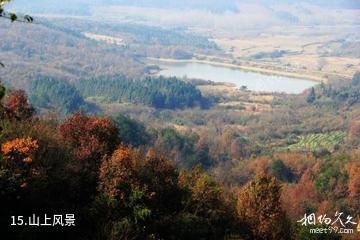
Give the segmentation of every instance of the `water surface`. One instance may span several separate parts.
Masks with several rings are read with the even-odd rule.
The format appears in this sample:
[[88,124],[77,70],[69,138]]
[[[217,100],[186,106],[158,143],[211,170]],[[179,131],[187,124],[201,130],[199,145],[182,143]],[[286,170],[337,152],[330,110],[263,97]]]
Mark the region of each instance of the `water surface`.
[[253,72],[245,71],[241,69],[202,63],[186,62],[169,62],[158,60],[149,60],[149,63],[158,65],[162,69],[159,73],[159,75],[168,76],[174,76],[180,78],[184,77],[208,80],[215,82],[226,82],[235,84],[238,87],[246,86],[249,90],[263,92],[283,92],[291,94],[298,94],[309,88],[318,84],[318,82],[310,80],[264,74]]

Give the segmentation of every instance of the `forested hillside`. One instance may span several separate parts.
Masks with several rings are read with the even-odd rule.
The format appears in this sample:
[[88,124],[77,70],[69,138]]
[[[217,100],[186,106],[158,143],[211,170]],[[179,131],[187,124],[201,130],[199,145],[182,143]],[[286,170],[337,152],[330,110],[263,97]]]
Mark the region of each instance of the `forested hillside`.
[[2,73],[2,80],[11,83],[13,86],[22,88],[28,86],[29,81],[39,75],[44,75],[68,79],[79,77],[87,77],[114,73],[120,71],[129,76],[142,76],[144,69],[143,65],[133,60],[131,54],[120,49],[90,41],[84,38],[62,30],[53,29],[40,24],[24,25],[20,23],[16,23],[12,24],[6,21],[0,21],[0,33],[2,37],[0,44],[1,58],[6,60],[6,68],[1,69]]
[[122,76],[109,78],[108,77],[95,79],[86,79],[75,81],[75,86],[84,97],[95,97],[107,102],[124,102],[142,104],[154,107],[155,108],[168,108],[173,109],[199,106],[205,108],[208,104],[206,99],[202,97],[201,92],[189,83],[173,78],[166,78],[162,77],[156,78],[147,78],[143,80],[130,80]]
[[33,80],[30,84],[30,100],[37,108],[47,110],[54,110],[58,112],[61,116],[64,116],[78,111],[91,112],[95,110],[91,105],[85,102],[85,101],[76,88],[66,80],[62,79],[62,80],[46,77],[39,77]]
[[[191,58],[195,52],[207,60],[223,59],[225,67],[227,60],[242,60],[222,50],[206,37],[208,29],[196,29],[203,34],[190,33],[188,28],[167,28],[130,23],[98,22],[94,19],[83,20],[103,3],[111,4],[103,7],[109,9],[115,4],[124,4],[149,9],[146,1],[97,0],[87,4],[83,12],[77,10],[84,1],[73,1],[76,6],[72,13],[68,9],[69,1],[52,5],[55,13],[80,14],[76,19],[64,19],[63,15],[29,24],[33,19],[5,11],[4,7],[8,1],[0,0],[0,225],[0,239],[37,239],[114,240],[121,239],[144,240],[222,240],[359,240],[360,188],[360,71],[350,79],[339,75],[326,76],[327,81],[319,83],[299,94],[252,92],[244,86],[198,79],[167,77],[148,73],[149,69],[145,64],[145,57]],[[160,11],[173,11],[175,7],[196,9],[191,14],[205,8],[207,17],[219,12],[226,18],[242,11],[234,1],[217,2],[191,1],[160,1],[154,1],[154,7],[163,6]],[[268,54],[267,50],[258,55],[262,64],[269,64],[270,59],[294,52],[279,49],[290,38],[286,37],[270,46],[276,49]],[[298,54],[309,46],[325,55],[333,50],[322,51],[324,46],[315,42],[298,49],[294,46]],[[268,35],[250,30],[244,34],[256,39]],[[285,12],[279,16],[297,24],[297,19]],[[246,46],[244,51],[254,48],[253,42],[247,40]],[[60,215],[64,218],[57,224],[51,217]],[[279,13],[266,5],[260,5],[268,12]],[[293,6],[304,6],[285,0],[282,2]],[[276,1],[258,1],[275,6]],[[312,3],[323,6],[325,1],[316,1]],[[314,233],[313,229],[322,229],[322,233]],[[348,6],[350,1],[344,1],[342,7]],[[263,42],[267,49],[269,42]],[[301,8],[302,14],[308,10]],[[353,68],[357,68],[355,58]],[[246,64],[249,59],[238,65]]]
[[[340,209],[353,217],[359,214],[357,206],[360,190],[358,184],[360,173],[358,145],[360,140],[358,118],[358,101],[340,101],[336,96],[347,95],[348,91],[358,91],[358,73],[350,86],[332,86],[332,91],[337,94],[323,95],[322,86],[300,97],[304,100],[296,111],[308,111],[312,109],[325,114],[328,108],[341,110],[340,116],[348,116],[350,125],[338,125],[347,137],[334,148],[304,149],[292,148],[285,150],[274,148],[269,153],[265,144],[257,147],[265,151],[255,150],[254,142],[245,135],[229,129],[220,136],[208,138],[204,135],[179,133],[173,129],[153,129],[121,115],[110,118],[76,113],[57,123],[51,118],[37,118],[23,91],[8,91],[2,95],[0,130],[1,155],[1,204],[8,207],[1,210],[1,225],[7,225],[9,215],[56,212],[61,210],[74,212],[78,217],[76,231],[60,232],[55,238],[69,234],[77,239],[108,239],[121,238],[145,239],[154,237],[168,239],[220,239],[231,234],[240,239],[307,239],[308,231],[296,223],[306,212],[327,213]],[[15,233],[10,229],[2,229],[24,239],[41,238],[36,231],[32,232],[21,228]],[[41,83],[48,83],[55,87],[63,82],[53,82],[48,78],[33,85],[41,90]],[[341,239],[341,235],[333,234],[323,235],[328,239]],[[70,85],[64,85],[70,95],[78,96]],[[289,105],[299,104],[299,99],[287,99]],[[49,88],[55,102],[58,92]],[[271,142],[277,142],[278,136],[270,134]],[[306,101],[312,94],[316,94],[315,101]],[[317,105],[328,97],[328,105]],[[279,126],[288,124],[277,119]],[[43,236],[54,236],[45,230]],[[139,147],[134,148],[126,144]],[[266,118],[260,115],[259,119]]]
[[[129,79],[122,75],[109,77],[100,77],[92,79],[79,79],[72,82],[63,79],[40,76],[31,81],[29,90],[32,103],[40,110],[49,111],[58,111],[60,115],[65,116],[74,112],[81,111],[91,113],[98,111],[96,104],[104,104],[129,103],[147,106],[157,109],[176,109],[193,108],[197,107],[202,108],[206,108],[210,107],[211,103],[210,99],[203,97],[200,91],[194,85],[175,78],[153,77],[140,80],[135,80]],[[93,100],[91,103],[84,99]]]
[[[168,29],[136,24],[111,24],[73,19],[59,19],[53,20],[38,18],[36,23],[29,25],[24,25],[20,23],[10,23],[6,21],[0,21],[0,33],[2,37],[0,44],[1,57],[7,60],[6,68],[1,69],[2,73],[2,80],[14,86],[28,89],[30,81],[39,76],[47,76],[66,80],[81,78],[116,75],[120,73],[129,78],[141,79],[148,73],[142,58],[151,57],[160,57],[191,58],[193,51],[203,52],[212,51],[218,51],[218,47],[205,37],[190,33],[183,29]],[[87,37],[87,33],[108,37],[113,36],[123,40],[121,45],[112,44]]]
[[[131,23],[126,22],[112,23],[91,20],[59,18],[60,19],[42,19],[41,22],[46,26],[85,37],[94,34],[111,39],[114,37],[121,40],[121,47],[122,51],[133,53],[137,57],[162,57],[182,59],[190,59],[195,52],[206,54],[213,53],[221,53],[221,49],[212,41],[208,39],[208,34],[195,33],[186,27],[169,27],[151,26],[147,24]],[[90,39],[100,42],[99,39],[91,38]],[[113,47],[117,45],[112,43]]]

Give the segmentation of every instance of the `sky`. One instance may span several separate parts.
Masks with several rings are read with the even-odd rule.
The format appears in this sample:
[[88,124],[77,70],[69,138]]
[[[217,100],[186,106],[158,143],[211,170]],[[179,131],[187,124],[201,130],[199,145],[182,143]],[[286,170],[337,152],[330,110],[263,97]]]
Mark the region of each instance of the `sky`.
[[237,31],[241,29],[263,28],[271,26],[298,25],[314,26],[317,25],[330,25],[338,24],[347,25],[360,24],[360,0],[239,0],[120,0],[13,0],[8,9],[13,10],[19,13],[24,13],[36,16],[37,14],[48,15],[60,15],[63,17],[74,16],[88,18],[95,20],[113,22],[131,21],[142,24],[158,25],[166,27],[181,27],[222,29],[225,28]]
[[360,8],[360,0],[220,0],[222,1],[216,0],[90,0],[92,1],[84,0],[31,0],[33,1],[25,0],[13,0],[11,7],[17,10],[45,13],[54,13],[58,12],[62,13],[67,12],[72,13],[77,12],[85,14],[85,13],[89,12],[89,8],[95,6],[104,6],[115,5],[158,8],[173,9],[200,9],[218,13],[237,11],[239,4],[247,3],[258,4],[263,6],[270,7],[282,4],[313,4],[331,8]]

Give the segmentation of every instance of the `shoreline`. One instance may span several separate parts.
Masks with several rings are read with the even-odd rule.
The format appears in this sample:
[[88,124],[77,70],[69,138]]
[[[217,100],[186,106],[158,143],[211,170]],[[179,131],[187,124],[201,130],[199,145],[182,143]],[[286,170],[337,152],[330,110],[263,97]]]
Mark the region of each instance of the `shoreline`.
[[264,74],[277,76],[288,77],[296,79],[307,80],[317,82],[319,83],[324,82],[328,82],[328,79],[324,77],[313,76],[299,73],[286,72],[274,70],[267,69],[258,67],[246,66],[241,66],[228,63],[216,62],[215,61],[203,60],[193,59],[185,60],[166,58],[159,58],[147,57],[148,60],[171,63],[194,63],[207,64],[215,66],[218,66],[242,70],[252,72]]

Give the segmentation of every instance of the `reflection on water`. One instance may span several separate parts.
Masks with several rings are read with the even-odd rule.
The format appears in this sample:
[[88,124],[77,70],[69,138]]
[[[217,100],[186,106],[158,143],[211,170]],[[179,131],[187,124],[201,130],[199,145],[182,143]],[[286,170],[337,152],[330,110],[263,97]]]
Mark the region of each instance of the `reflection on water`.
[[215,82],[227,82],[236,84],[238,87],[245,86],[250,90],[254,91],[271,92],[281,92],[298,94],[311,87],[319,83],[318,82],[302,79],[298,79],[287,77],[270,75],[260,74],[262,73],[249,72],[239,69],[200,63],[182,62],[168,62],[153,60],[149,63],[158,65],[163,70],[158,74],[165,76],[175,76],[181,78],[185,76],[189,78],[195,78],[214,81]]

